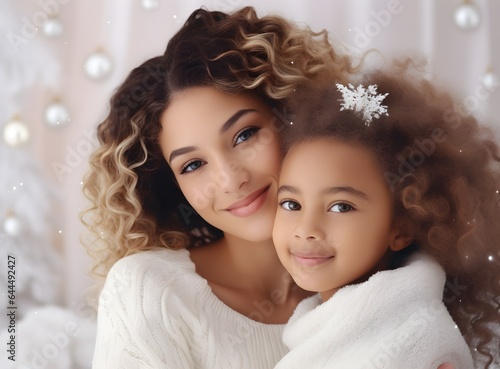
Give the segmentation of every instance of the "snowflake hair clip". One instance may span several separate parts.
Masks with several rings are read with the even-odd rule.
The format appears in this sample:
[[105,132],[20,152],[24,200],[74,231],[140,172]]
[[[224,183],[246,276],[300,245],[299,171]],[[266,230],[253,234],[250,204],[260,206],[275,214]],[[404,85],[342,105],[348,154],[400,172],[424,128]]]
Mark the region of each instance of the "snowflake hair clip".
[[347,87],[338,83],[336,85],[338,90],[342,93],[343,97],[341,105],[341,110],[352,110],[358,113],[362,113],[365,125],[369,126],[373,118],[379,118],[382,113],[388,116],[387,107],[386,105],[381,105],[381,103],[389,93],[381,94],[377,94],[377,85],[370,85],[366,88],[360,84],[356,89],[351,83]]

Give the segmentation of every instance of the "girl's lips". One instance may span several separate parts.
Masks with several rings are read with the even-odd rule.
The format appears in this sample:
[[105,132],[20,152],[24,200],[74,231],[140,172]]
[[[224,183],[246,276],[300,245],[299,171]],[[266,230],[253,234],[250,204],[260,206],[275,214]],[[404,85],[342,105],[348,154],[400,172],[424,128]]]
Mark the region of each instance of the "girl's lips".
[[334,257],[335,256],[330,256],[324,255],[326,256],[318,255],[305,255],[295,254],[291,253],[296,263],[303,266],[315,266],[320,265],[328,261]]
[[251,215],[258,211],[265,202],[267,198],[268,191],[271,185],[269,185],[250,194],[243,199],[233,204],[225,210],[236,216],[241,217],[246,217]]

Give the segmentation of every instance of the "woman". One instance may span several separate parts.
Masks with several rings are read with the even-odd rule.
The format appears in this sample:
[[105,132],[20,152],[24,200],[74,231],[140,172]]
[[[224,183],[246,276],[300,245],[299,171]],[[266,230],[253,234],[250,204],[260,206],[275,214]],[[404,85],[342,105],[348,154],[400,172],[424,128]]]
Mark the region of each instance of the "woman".
[[276,208],[277,173],[279,168],[279,135],[284,126],[284,102],[302,82],[330,77],[342,82],[352,70],[349,58],[336,55],[328,41],[326,32],[316,33],[296,27],[280,17],[257,17],[253,8],[245,8],[230,15],[200,9],[193,13],[179,32],[171,39],[163,56],[151,59],[134,69],[112,98],[109,116],[97,127],[100,146],[90,159],[90,171],[85,180],[84,191],[93,204],[85,213],[93,217],[84,222],[97,237],[88,250],[96,260],[95,272],[107,277],[100,299],[96,350],[93,365],[97,368],[271,368],[286,352],[281,336],[284,325],[306,293],[294,284],[276,256],[271,238],[272,226]]

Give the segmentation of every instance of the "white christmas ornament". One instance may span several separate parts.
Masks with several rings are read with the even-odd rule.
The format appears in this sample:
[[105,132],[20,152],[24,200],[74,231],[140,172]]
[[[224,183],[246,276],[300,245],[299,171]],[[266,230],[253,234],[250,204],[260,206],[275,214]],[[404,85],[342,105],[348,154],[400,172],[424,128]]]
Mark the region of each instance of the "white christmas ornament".
[[491,71],[487,71],[489,72],[485,73],[481,80],[484,86],[488,88],[489,90],[493,90],[499,86],[500,86],[500,80],[496,74]]
[[56,126],[65,125],[69,123],[70,119],[68,110],[64,104],[58,101],[55,101],[47,106],[45,113],[45,119],[46,123],[50,126]]
[[143,8],[147,9],[148,10],[153,10],[157,9],[160,5],[160,1],[158,0],[141,0],[141,1]]
[[99,50],[90,55],[85,61],[84,68],[86,75],[90,78],[94,80],[101,80],[109,76],[113,68],[113,64],[110,57],[103,51]]
[[10,236],[17,236],[21,234],[23,228],[22,223],[19,219],[12,215],[8,215],[5,219],[3,223],[3,228],[5,233]]
[[475,5],[468,1],[465,2],[465,3],[459,6],[455,12],[455,22],[458,27],[462,29],[467,30],[473,29],[479,26],[481,19],[481,17],[478,9]]
[[19,146],[27,142],[29,138],[29,130],[25,124],[15,117],[14,119],[5,125],[3,131],[3,137],[5,142],[10,146],[14,147]]
[[46,20],[43,24],[43,25],[42,29],[44,34],[49,37],[56,37],[62,34],[63,32],[63,27],[61,23],[58,18],[52,17]]

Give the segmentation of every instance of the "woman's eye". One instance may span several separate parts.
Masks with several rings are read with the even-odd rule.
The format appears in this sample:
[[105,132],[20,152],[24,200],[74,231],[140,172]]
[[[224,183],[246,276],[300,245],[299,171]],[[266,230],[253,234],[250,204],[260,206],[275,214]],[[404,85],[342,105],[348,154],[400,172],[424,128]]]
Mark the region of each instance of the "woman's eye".
[[198,169],[205,164],[202,161],[198,160],[192,160],[194,161],[189,162],[182,167],[181,170],[181,174],[183,174],[187,172],[192,172]]
[[235,146],[251,138],[259,129],[260,128],[255,127],[251,127],[243,130],[239,133],[237,134],[235,138],[234,143]]
[[340,213],[348,212],[355,209],[350,205],[345,203],[338,203],[329,208],[329,211]]
[[286,200],[282,201],[278,204],[284,209],[290,211],[297,211],[301,209],[301,205],[296,202],[291,200]]

